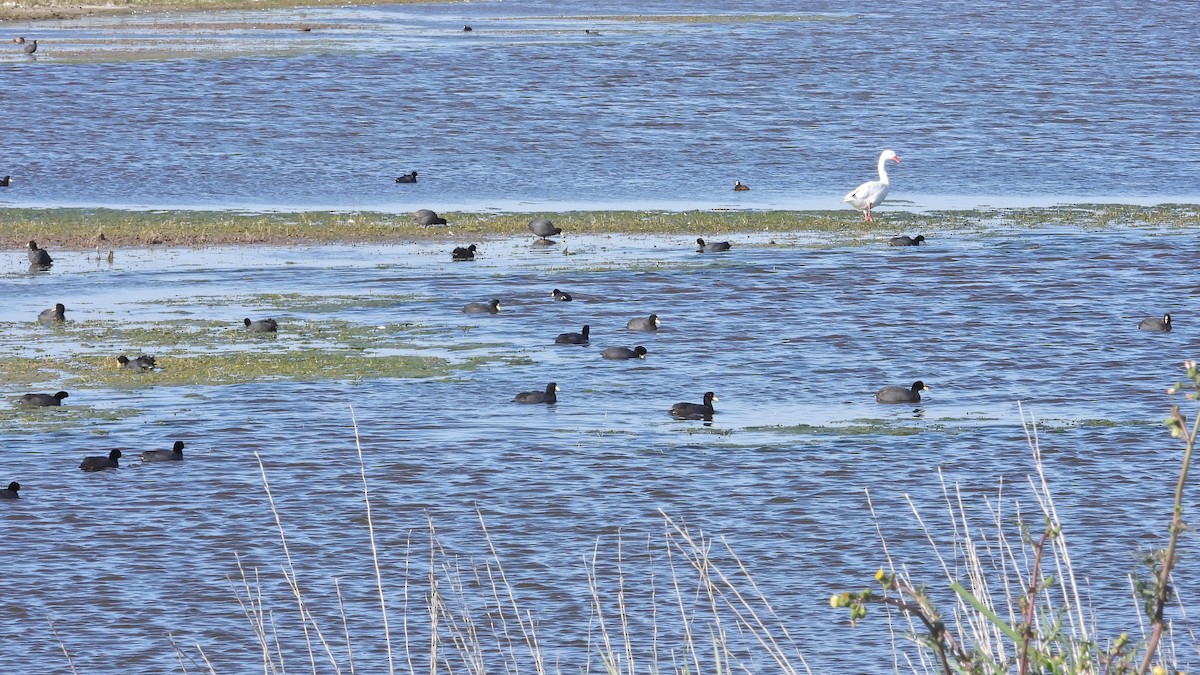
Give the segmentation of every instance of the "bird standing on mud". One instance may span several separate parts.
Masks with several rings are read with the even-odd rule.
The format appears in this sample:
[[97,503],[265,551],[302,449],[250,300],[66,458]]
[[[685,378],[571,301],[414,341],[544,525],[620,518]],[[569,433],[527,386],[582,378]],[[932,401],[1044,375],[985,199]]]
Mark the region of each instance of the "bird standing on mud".
[[873,221],[871,210],[883,202],[890,189],[890,182],[886,169],[886,162],[890,160],[900,164],[900,159],[892,149],[885,149],[881,154],[878,161],[879,180],[865,182],[846,195],[842,200],[863,213],[865,221]]
[[52,265],[53,261],[51,257],[45,249],[39,247],[34,239],[28,242],[28,251],[27,255],[29,262],[33,265],[44,266],[48,266]]
[[550,220],[543,218],[532,219],[528,224],[528,227],[532,233],[546,241],[549,237],[556,235],[561,234],[562,229],[555,226]]

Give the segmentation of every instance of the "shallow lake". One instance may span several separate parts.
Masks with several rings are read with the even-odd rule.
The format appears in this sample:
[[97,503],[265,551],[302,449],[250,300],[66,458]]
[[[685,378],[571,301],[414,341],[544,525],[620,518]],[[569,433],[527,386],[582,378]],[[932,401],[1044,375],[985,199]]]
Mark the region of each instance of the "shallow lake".
[[[483,645],[521,629],[487,624],[498,560],[552,670],[600,672],[589,565],[612,633],[623,594],[638,671],[681,658],[679,606],[696,613],[696,642],[711,648],[695,579],[665,541],[662,513],[729,543],[816,673],[896,670],[882,612],[851,629],[828,595],[867,586],[887,551],[949,606],[941,570],[904,497],[910,495],[944,554],[959,533],[946,511],[943,485],[960,486],[974,535],[987,538],[1001,480],[1011,542],[1017,511],[1035,532],[1041,522],[1025,479],[1034,469],[1018,406],[1037,418],[1048,478],[1100,636],[1138,629],[1126,575],[1165,534],[1181,449],[1162,427],[1184,359],[1196,357],[1196,228],[1081,229],[1051,222],[1033,229],[931,230],[919,249],[820,234],[740,233],[728,254],[696,254],[691,237],[575,236],[538,248],[525,238],[482,240],[476,262],[450,263],[447,243],[121,250],[104,257],[56,250],[53,271],[30,274],[20,251],[0,258],[0,321],[6,396],[69,389],[63,408],[31,411],[0,405],[6,480],[21,481],[23,499],[3,505],[6,559],[0,653],[23,672],[69,672],[59,641],[81,673],[198,672],[265,672],[262,652],[228,577],[257,573],[290,670],[314,670],[281,569],[285,558],[255,452],[260,455],[306,601],[346,673],[336,578],[359,672],[385,672],[385,651],[362,489],[366,474],[393,641],[424,671],[429,652],[429,567],[454,617],[475,617]],[[615,2],[511,1],[138,16],[5,26],[42,42],[35,59],[14,48],[0,55],[7,101],[1,206],[66,206],[515,211],[635,208],[839,208],[841,195],[869,177],[883,146],[899,151],[888,210],[1114,200],[1126,202],[1197,201],[1195,158],[1181,149],[1200,132],[1195,26],[1169,4],[1118,2],[962,8],[961,3]],[[876,405],[874,390],[921,379],[932,387],[920,405]],[[776,666],[725,617],[743,671],[771,672]],[[1189,531],[1175,582],[1191,615],[1199,571]],[[718,395],[713,423],[672,420],[670,406]],[[177,441],[187,442],[185,462],[141,465],[138,453]],[[116,354],[154,353],[162,369],[141,376],[116,369]],[[81,457],[125,450],[119,471],[83,474]],[[519,406],[513,395],[559,383],[556,405]],[[533,671],[521,637],[488,658]],[[275,339],[246,336],[241,320],[271,316],[281,323]],[[1137,321],[1171,312],[1177,329],[1164,335],[1137,331]],[[37,326],[35,315],[59,301],[68,307],[65,327]],[[646,360],[603,361],[601,348],[644,345]],[[658,334],[628,333],[625,322],[656,312],[663,320]],[[1197,667],[1196,645],[1182,637],[1174,654],[1181,669]],[[555,335],[591,327],[590,346],[553,345]],[[498,316],[463,314],[463,304],[497,299]],[[550,299],[556,286],[575,295],[569,304]],[[416,185],[393,183],[415,169]]]
[[[970,7],[949,1],[876,3],[704,0],[593,3],[576,0],[508,0],[491,2],[285,10],[214,15],[161,14],[7,26],[4,33],[41,39],[34,59],[14,45],[0,54],[6,96],[15,105],[3,132],[5,154],[0,173],[15,176],[0,204],[234,208],[413,210],[551,210],[633,208],[840,208],[841,195],[873,176],[880,149],[892,146],[904,161],[894,173],[893,206],[995,206],[1102,198],[1175,200],[1199,198],[1195,160],[1185,139],[1200,137],[1200,57],[1193,47],[1195,27],[1170,4],[1107,1]],[[416,170],[416,185],[396,185],[393,178]],[[735,179],[751,185],[751,192],[733,193]]]
[[[1050,226],[1035,230],[929,231],[927,246],[905,248],[805,234],[735,235],[729,253],[697,254],[689,237],[570,236],[543,248],[525,238],[482,240],[477,261],[451,264],[445,243],[279,248],[117,250],[112,264],[85,253],[57,252],[52,272],[29,274],[17,252],[0,265],[0,316],[11,400],[26,391],[71,391],[63,407],[0,414],[6,480],[20,480],[24,498],[5,506],[6,598],[0,652],[21,657],[28,673],[68,670],[48,618],[81,672],[171,672],[180,669],[167,632],[195,659],[198,643],[218,672],[261,672],[263,657],[226,577],[237,576],[237,558],[259,571],[292,668],[308,669],[294,602],[279,580],[284,559],[255,453],[260,453],[301,584],[336,653],[343,643],[333,580],[340,579],[359,672],[382,672],[385,664],[352,417],[357,419],[393,633],[399,643],[402,615],[415,641],[430,626],[420,582],[429,558],[429,523],[466,578],[487,558],[480,514],[521,605],[537,622],[540,650],[564,672],[583,668],[587,642],[597,640],[585,565],[596,555],[607,610],[615,614],[616,560],[621,549],[635,652],[647,664],[656,622],[663,651],[678,649],[669,574],[645,575],[666,561],[661,510],[705,535],[723,536],[742,559],[815,672],[886,672],[893,668],[884,617],[877,611],[855,630],[828,603],[829,593],[866,587],[884,559],[863,491],[868,487],[893,557],[935,588],[942,577],[903,497],[910,494],[942,547],[953,539],[940,482],[960,485],[974,528],[986,533],[998,486],[1040,527],[1025,478],[1034,469],[1017,407],[1038,418],[1048,477],[1084,588],[1104,636],[1138,626],[1125,574],[1137,567],[1136,553],[1163,541],[1181,446],[1161,425],[1175,399],[1165,393],[1197,346],[1191,266],[1200,253],[1199,232],[1189,229],[1088,230]],[[919,405],[878,405],[875,389],[920,379],[932,387]],[[709,389],[719,396],[712,425],[669,417],[672,403],[698,400]],[[1189,533],[1175,582],[1192,614],[1199,571]],[[117,471],[83,474],[78,461],[116,447],[127,453]],[[183,463],[141,464],[140,450],[169,448],[174,439],[187,442]],[[542,389],[549,380],[562,388],[555,406],[512,404],[516,392]],[[161,373],[122,373],[114,355],[156,354]],[[419,356],[426,369],[408,377],[360,359]],[[281,324],[274,340],[247,337],[240,321],[269,315]],[[643,361],[603,361],[601,348],[641,344],[650,352]],[[279,378],[243,370],[238,357],[295,356],[273,364]],[[65,327],[37,326],[33,317],[58,301],[68,307]],[[1166,334],[1136,330],[1139,319],[1171,312],[1177,328]],[[627,320],[654,313],[663,321],[656,335],[625,331]],[[305,371],[320,352],[348,359],[332,374]],[[555,335],[591,326],[590,346],[555,345]],[[464,303],[495,299],[503,304],[498,315],[463,314]],[[571,303],[552,300],[553,287],[573,293]],[[1195,660],[1185,640],[1179,653],[1181,667]]]

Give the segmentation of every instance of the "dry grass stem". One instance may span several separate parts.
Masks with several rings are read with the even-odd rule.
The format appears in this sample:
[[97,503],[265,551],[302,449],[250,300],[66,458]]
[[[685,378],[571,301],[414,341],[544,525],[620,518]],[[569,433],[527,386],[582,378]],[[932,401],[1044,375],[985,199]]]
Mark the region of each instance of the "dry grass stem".
[[[388,662],[388,671],[390,675],[394,675],[395,670],[386,603],[378,554],[367,480],[359,432],[353,406],[351,406],[350,411],[363,488],[363,494],[373,566],[375,574],[380,606],[380,611]],[[347,646],[349,650],[349,637],[347,633]]]
[[600,655],[601,663],[609,675],[618,675],[620,671],[617,658],[613,650],[611,639],[608,632],[607,623],[604,619],[603,606],[599,593],[599,582],[596,570],[599,556],[599,539],[594,546],[590,566],[585,559],[585,566],[589,588],[591,592],[593,605],[592,611],[597,620],[602,642],[602,651]]
[[[708,543],[701,537],[700,543],[693,539],[688,530],[660,511],[674,533],[671,542],[699,574],[706,585],[705,591],[720,599],[725,607],[731,611],[741,627],[764,649],[784,673],[791,675],[797,673],[771,629],[767,627],[750,600],[708,555]],[[746,572],[740,560],[727,543],[723,541],[726,551],[734,561],[745,582],[749,584],[755,598],[778,624],[782,625],[777,616]],[[800,659],[805,671],[811,673],[806,662]],[[784,638],[791,642],[790,636],[785,633]]]
[[239,590],[230,576],[226,577],[234,593],[235,598],[255,633],[262,651],[264,672],[278,673],[273,656],[270,650],[270,641],[266,632],[266,624],[261,603],[261,585],[256,575],[255,586],[258,590],[258,603],[256,603],[240,555],[235,552],[235,558],[242,581],[243,588]]
[[189,675],[186,664],[184,660],[185,655],[176,642],[172,634],[168,631],[167,638],[175,652],[179,665],[183,675]]
[[[870,515],[878,537],[889,572],[893,575],[898,574],[892,557],[868,488],[864,488],[864,494]],[[892,619],[891,613],[885,613],[887,623],[890,634],[894,668],[899,673],[899,661],[902,654],[899,649],[899,642]],[[927,661],[926,652],[918,651],[918,656],[922,665],[921,671],[927,672],[932,665]],[[916,627],[911,614],[901,613],[908,624],[910,633],[916,633]],[[910,670],[916,670],[908,656],[904,653],[904,658],[908,663]]]
[[507,594],[507,598],[532,658],[534,670],[539,675],[546,675],[546,669],[538,643],[536,632],[532,619],[528,614],[523,618],[511,585],[508,580],[481,512],[477,512],[479,523],[489,552],[495,564],[501,583]]
[[[351,638],[339,580],[336,576],[333,580],[338,603],[339,613],[342,620],[343,633],[345,638],[348,668],[351,675],[355,675],[355,671]],[[390,658],[390,645],[389,643],[388,652]],[[361,449],[360,451],[360,464],[361,462]],[[385,633],[387,632],[385,623]],[[376,570],[378,566],[376,562]]]
[[1047,527],[1053,528],[1056,533],[1054,540],[1056,572],[1065,606],[1074,608],[1074,613],[1067,613],[1072,623],[1072,634],[1084,641],[1089,640],[1087,621],[1084,615],[1084,604],[1080,598],[1066,539],[1045,476],[1036,423],[1032,415],[1027,420],[1022,405],[1018,401],[1018,410],[1026,436],[1027,444],[1033,455],[1034,463],[1038,478],[1036,484],[1030,476],[1030,485],[1047,522]]
[[65,644],[55,628],[53,622],[47,617],[47,621],[51,631],[58,643],[60,648],[63,653],[69,667],[74,675],[78,675],[68,650]]
[[330,647],[315,620],[308,611],[304,602],[286,540],[284,529],[272,495],[261,456],[256,449],[254,454],[259,466],[266,496],[277,527],[285,560],[282,571],[297,603],[301,618],[301,625],[307,647],[312,672],[317,675],[316,657],[309,630],[310,624],[336,673],[341,673],[340,669]]

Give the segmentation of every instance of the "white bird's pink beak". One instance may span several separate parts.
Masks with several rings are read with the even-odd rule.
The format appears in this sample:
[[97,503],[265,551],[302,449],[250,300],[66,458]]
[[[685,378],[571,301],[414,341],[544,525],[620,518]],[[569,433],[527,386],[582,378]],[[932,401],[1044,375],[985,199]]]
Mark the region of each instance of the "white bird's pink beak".
[[901,163],[901,161],[899,157],[894,155],[892,159],[897,163]]

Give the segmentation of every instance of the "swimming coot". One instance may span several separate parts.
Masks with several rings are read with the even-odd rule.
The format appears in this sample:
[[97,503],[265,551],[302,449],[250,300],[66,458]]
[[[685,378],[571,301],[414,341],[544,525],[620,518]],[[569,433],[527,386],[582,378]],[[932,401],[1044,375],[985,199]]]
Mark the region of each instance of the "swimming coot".
[[912,384],[910,388],[906,388],[901,386],[886,386],[880,389],[876,394],[875,399],[880,403],[916,403],[921,401],[921,391],[929,391],[929,388],[923,382],[918,380]]
[[555,301],[572,301],[573,299],[569,293],[561,291],[555,287],[552,292],[552,296]]
[[32,40],[30,43],[26,44],[23,49],[24,53],[30,55],[37,51],[37,40]]
[[28,260],[32,265],[46,266],[52,265],[53,261],[51,257],[45,249],[39,248],[35,241],[31,240],[28,243]]
[[19,497],[18,493],[20,489],[20,484],[14,480],[8,485],[7,489],[0,490],[0,499],[18,499]]
[[487,303],[470,303],[464,306],[462,311],[468,313],[482,313],[497,314],[500,309],[500,300],[494,299]]
[[65,308],[63,304],[59,303],[52,309],[43,310],[39,315],[37,321],[41,323],[61,323],[65,321]]
[[715,412],[712,403],[719,399],[710,391],[704,394],[703,400],[703,404],[698,404],[687,402],[682,402],[674,404],[670,410],[670,414],[677,419],[697,419],[710,420]]
[[138,372],[149,371],[155,367],[155,358],[151,356],[142,355],[132,359],[124,355],[115,357],[122,367]]
[[735,180],[735,183],[733,189],[735,191],[748,191],[750,190],[749,186],[742,184],[739,180]]
[[11,182],[11,175],[7,175],[0,179],[0,187],[9,187]]
[[645,347],[639,345],[632,349],[624,347],[611,347],[607,348],[601,352],[602,359],[619,360],[642,358],[648,353]]
[[589,340],[590,326],[584,325],[580,333],[567,333],[559,334],[555,340],[555,344],[578,344],[580,345],[587,344]]
[[141,460],[144,462],[169,461],[183,461],[183,450],[185,446],[184,441],[176,441],[171,450],[149,450],[141,452]]
[[24,406],[37,407],[60,406],[63,399],[70,397],[66,391],[59,391],[54,394],[32,393],[26,394],[20,397],[19,404]]
[[86,472],[92,472],[118,468],[118,460],[122,456],[122,452],[118,449],[113,449],[107,457],[99,456],[89,456],[84,458],[79,467],[81,469]]
[[1146,318],[1139,322],[1138,329],[1142,330],[1162,332],[1170,332],[1172,329],[1171,315],[1166,313],[1161,320],[1156,318]]
[[637,318],[629,320],[626,327],[627,330],[646,331],[657,331],[660,323],[657,314],[652,314],[647,318]]
[[247,331],[253,333],[272,333],[277,332],[278,326],[277,321],[271,318],[253,321],[246,317],[243,322]]
[[927,241],[923,235],[918,235],[914,238],[906,235],[892,237],[889,241],[889,246],[917,246],[922,242]]
[[457,247],[452,250],[452,260],[459,261],[474,260],[477,248],[477,244],[472,244],[467,247]]
[[527,226],[534,234],[543,239],[545,239],[551,236],[560,234],[562,229],[553,225],[552,221],[543,218],[539,218],[530,221]]
[[550,404],[556,403],[557,398],[556,393],[559,389],[555,382],[551,382],[546,385],[545,391],[538,391],[524,392],[520,393],[514,397],[513,402],[529,404],[539,404],[543,403]]
[[417,175],[418,175],[416,171],[413,171],[409,174],[403,175],[396,178],[394,182],[401,184],[411,184],[417,182]]
[[729,241],[707,243],[701,238],[697,238],[696,242],[699,247],[697,252],[716,252],[727,251],[732,247]]

